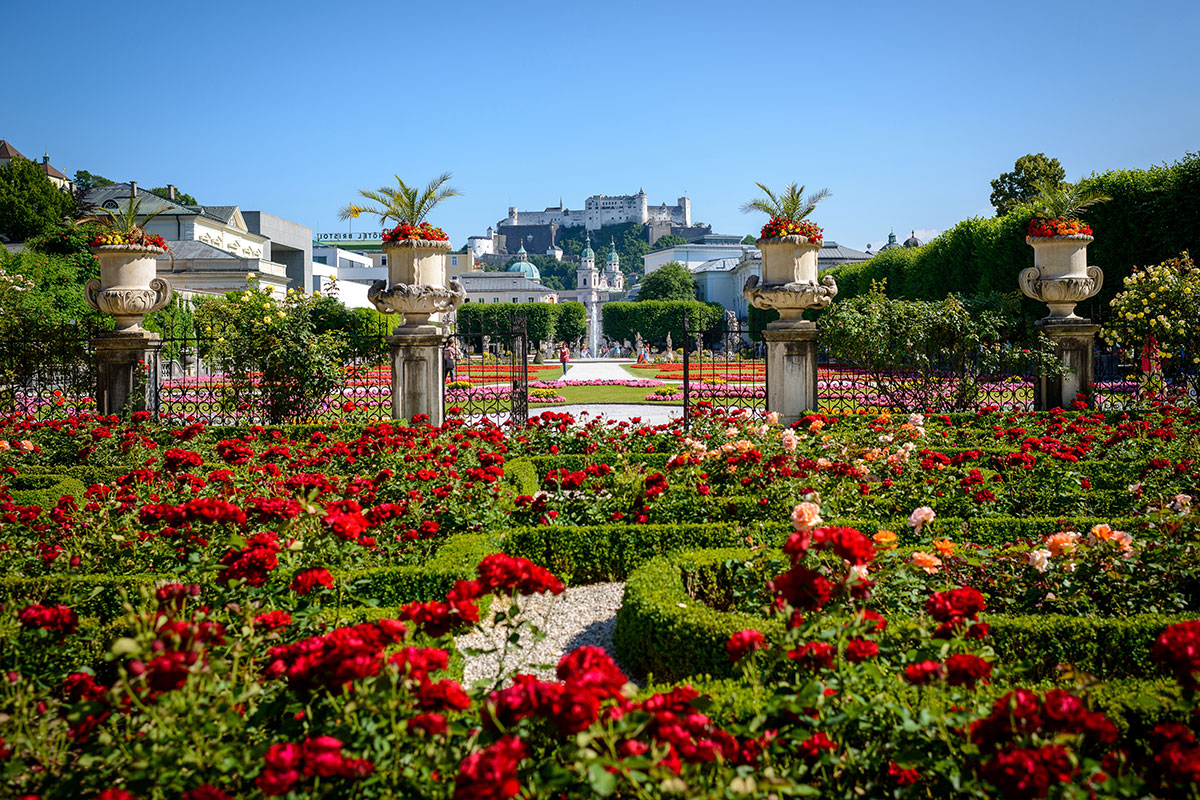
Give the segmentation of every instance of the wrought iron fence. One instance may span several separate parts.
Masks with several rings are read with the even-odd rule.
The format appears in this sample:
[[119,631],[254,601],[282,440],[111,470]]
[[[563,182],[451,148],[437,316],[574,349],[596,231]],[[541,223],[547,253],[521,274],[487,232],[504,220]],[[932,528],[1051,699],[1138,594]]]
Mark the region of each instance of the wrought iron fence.
[[76,326],[62,327],[41,326],[10,331],[8,340],[0,341],[0,412],[17,413],[42,418],[61,417],[96,410],[96,362],[92,339],[97,332]]
[[863,365],[832,362],[826,355],[818,365],[818,390],[819,410],[826,413],[852,413],[860,411],[927,412],[945,413],[977,410],[988,407],[1009,411],[1030,410],[1036,408],[1039,383],[1032,367],[1020,357],[1001,359],[998,365],[993,359],[971,358],[956,363]]
[[459,327],[445,338],[444,351],[445,390],[443,396],[444,416],[461,418],[472,421],[487,418],[499,423],[511,420],[515,424],[522,425],[528,420],[528,359],[529,347],[525,315],[520,310],[509,317],[505,326],[498,328],[478,324],[470,327]]
[[1195,406],[1200,396],[1200,362],[1194,354],[1184,351],[1162,358],[1147,352],[1139,353],[1117,350],[1097,350],[1095,354],[1092,393],[1093,405],[1104,410],[1122,410],[1143,408],[1157,402]]
[[391,418],[391,379],[387,340],[391,325],[385,320],[374,325],[295,342],[275,351],[261,342],[243,341],[247,337],[234,327],[209,327],[190,335],[171,335],[158,341],[158,372],[153,378],[150,406],[167,421],[200,421],[212,424],[267,424],[324,422],[368,422]]
[[760,331],[747,326],[735,318],[725,317],[719,324],[706,329],[692,328],[685,310],[684,315],[685,339],[683,349],[682,392],[684,407],[684,425],[688,428],[696,404],[701,402],[726,413],[739,409],[766,410],[766,359]]

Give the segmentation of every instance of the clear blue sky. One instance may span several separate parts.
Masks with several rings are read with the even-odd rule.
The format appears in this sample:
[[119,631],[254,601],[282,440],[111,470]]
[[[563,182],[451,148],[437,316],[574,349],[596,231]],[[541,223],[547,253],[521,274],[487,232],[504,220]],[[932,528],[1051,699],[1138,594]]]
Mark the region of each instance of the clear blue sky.
[[855,248],[915,229],[934,233],[972,215],[990,215],[988,182],[1028,151],[1060,158],[1070,179],[1110,168],[1146,168],[1200,149],[1200,72],[1193,43],[1200,23],[1200,2],[979,3],[623,2],[287,2],[113,4],[16,1],[0,17],[0,74],[5,75],[0,135],[31,158],[48,149],[54,165],[71,175],[78,168],[151,187],[171,182],[205,202],[266,211],[324,231],[346,230],[335,214],[362,187],[377,188],[397,174],[417,183],[448,170],[465,196],[448,201],[433,217],[458,244],[504,217],[508,205],[534,210],[563,201],[576,209],[589,194],[627,194],[644,188],[653,204],[689,195],[695,218],[728,233],[756,232],[764,220],[739,213],[758,181],[779,187],[793,180],[834,192],[813,216],[830,237]]

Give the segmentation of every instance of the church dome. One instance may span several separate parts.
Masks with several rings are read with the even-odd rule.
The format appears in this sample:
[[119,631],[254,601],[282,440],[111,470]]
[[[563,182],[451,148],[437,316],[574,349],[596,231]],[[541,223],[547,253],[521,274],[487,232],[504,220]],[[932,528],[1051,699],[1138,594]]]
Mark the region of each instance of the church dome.
[[913,248],[920,247],[924,244],[915,236],[915,229],[911,236],[903,242],[903,246],[907,248]]
[[590,244],[590,235],[580,256],[583,259],[595,259],[595,253]]
[[533,263],[529,262],[527,252],[522,244],[517,254],[517,261],[513,263],[507,268],[507,272],[512,273],[521,273],[531,280],[540,282],[540,271]]

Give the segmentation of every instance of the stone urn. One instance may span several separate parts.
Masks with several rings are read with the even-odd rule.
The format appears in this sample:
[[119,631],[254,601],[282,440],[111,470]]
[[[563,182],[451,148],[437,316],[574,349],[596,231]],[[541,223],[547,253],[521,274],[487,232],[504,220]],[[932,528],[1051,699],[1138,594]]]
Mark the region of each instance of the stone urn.
[[377,309],[385,314],[398,313],[404,317],[404,328],[413,328],[425,325],[433,314],[451,312],[458,308],[466,298],[465,290],[458,281],[452,279],[447,283],[445,272],[445,255],[452,248],[449,241],[407,240],[384,244],[383,251],[388,258],[389,280],[375,282],[368,292],[368,298]]
[[128,244],[93,246],[90,251],[100,260],[100,279],[90,279],[84,287],[86,301],[95,309],[114,317],[116,324],[115,333],[143,333],[141,322],[147,314],[165,308],[172,295],[172,288],[168,280],[156,277],[157,257],[165,251],[159,247]]
[[779,312],[781,318],[767,327],[788,327],[801,320],[804,311],[811,308],[823,308],[829,305],[837,294],[836,282],[828,274],[818,282],[818,254],[822,246],[820,240],[811,240],[807,237],[798,235],[758,239],[757,243],[762,255],[762,277],[750,276],[742,293],[749,303],[759,309],[773,309]]
[[1041,321],[1047,324],[1077,323],[1084,321],[1074,313],[1076,304],[1097,294],[1103,285],[1103,274],[1101,268],[1087,265],[1087,245],[1093,241],[1093,236],[1078,234],[1046,237],[1027,237],[1026,241],[1034,250],[1035,266],[1022,271],[1019,276],[1019,285],[1024,295],[1048,304],[1051,313]]

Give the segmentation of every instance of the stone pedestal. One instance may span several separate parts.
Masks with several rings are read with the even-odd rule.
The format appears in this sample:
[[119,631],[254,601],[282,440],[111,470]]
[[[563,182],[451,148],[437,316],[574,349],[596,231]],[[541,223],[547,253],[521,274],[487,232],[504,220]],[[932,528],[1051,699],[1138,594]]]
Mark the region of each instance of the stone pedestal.
[[156,382],[159,372],[159,356],[161,340],[158,334],[139,329],[108,332],[93,339],[97,363],[97,376],[96,395],[98,414],[125,416],[138,411],[156,411]]
[[400,326],[388,338],[392,371],[392,418],[408,420],[418,414],[428,415],[430,425],[439,426],[443,421],[443,346],[444,336],[432,325]]
[[1056,378],[1040,377],[1040,391],[1039,410],[1047,410],[1058,407],[1069,409],[1079,393],[1083,393],[1091,403],[1091,388],[1094,378],[1094,355],[1095,337],[1101,326],[1093,324],[1088,319],[1077,322],[1059,323],[1040,321],[1035,325],[1053,342],[1056,357],[1068,370],[1063,376]]
[[818,408],[818,365],[816,323],[809,321],[799,321],[776,327],[769,326],[762,332],[766,342],[767,374],[767,411],[778,412],[781,425],[787,426]]

